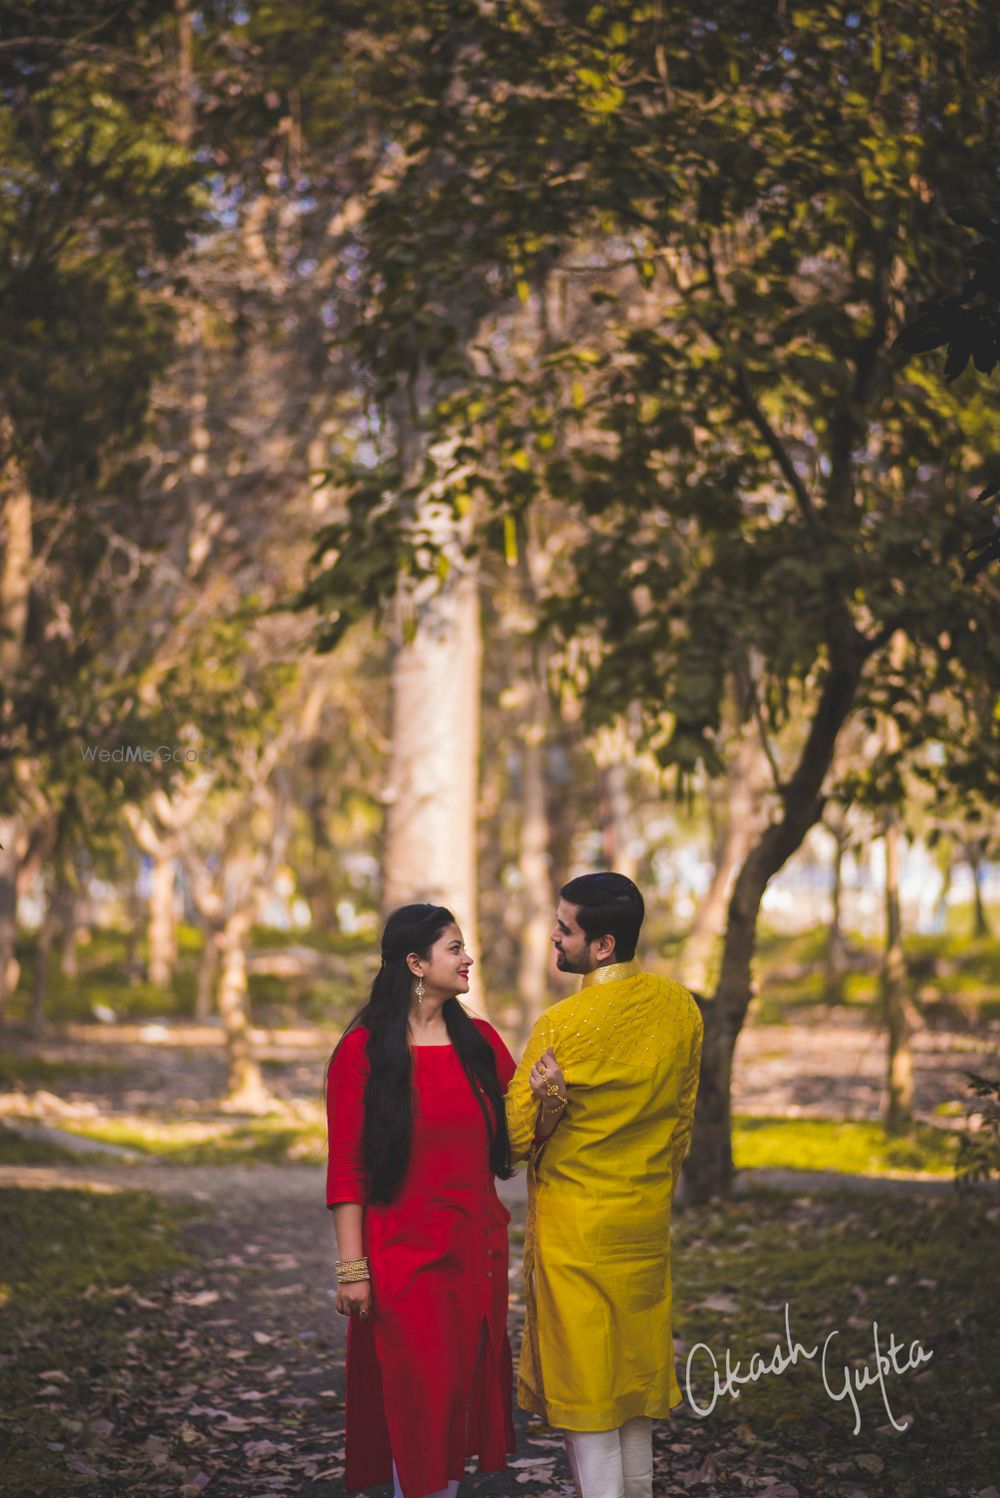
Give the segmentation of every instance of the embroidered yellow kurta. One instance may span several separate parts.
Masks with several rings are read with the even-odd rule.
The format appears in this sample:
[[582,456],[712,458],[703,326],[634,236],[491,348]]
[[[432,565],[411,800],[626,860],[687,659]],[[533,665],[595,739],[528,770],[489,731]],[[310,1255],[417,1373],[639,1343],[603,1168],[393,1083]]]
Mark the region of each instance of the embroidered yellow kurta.
[[[634,1416],[665,1417],[682,1398],[674,1366],[670,1254],[670,1211],[680,1167],[690,1143],[704,1024],[691,992],[675,981],[644,973],[636,961],[597,968],[583,978],[580,993],[551,1006],[538,1020],[505,1098],[513,1158],[529,1157],[528,1206],[524,1260],[526,1315],[518,1372],[518,1403],[555,1426],[580,1431],[612,1430]],[[535,1150],[532,1145],[538,1111],[528,1073],[550,1044],[565,1076],[569,1101],[551,1137]]]

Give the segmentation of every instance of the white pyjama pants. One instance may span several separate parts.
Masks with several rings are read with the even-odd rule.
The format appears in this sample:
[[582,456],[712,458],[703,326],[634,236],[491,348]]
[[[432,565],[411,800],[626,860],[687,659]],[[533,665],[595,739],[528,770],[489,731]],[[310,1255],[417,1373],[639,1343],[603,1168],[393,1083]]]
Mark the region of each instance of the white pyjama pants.
[[579,1498],[652,1498],[652,1423],[649,1417],[640,1416],[631,1419],[617,1429],[594,1432],[563,1431],[569,1462]]

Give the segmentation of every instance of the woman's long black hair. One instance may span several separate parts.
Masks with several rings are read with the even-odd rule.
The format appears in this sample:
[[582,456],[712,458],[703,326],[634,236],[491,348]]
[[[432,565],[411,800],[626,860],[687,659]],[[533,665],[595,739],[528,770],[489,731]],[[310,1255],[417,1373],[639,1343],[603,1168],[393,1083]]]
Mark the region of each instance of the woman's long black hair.
[[[382,965],[375,978],[368,1001],[347,1026],[344,1036],[361,1025],[370,1030],[366,1048],[371,1070],[366,1086],[363,1149],[370,1203],[388,1203],[397,1196],[409,1164],[412,1142],[413,1086],[408,1030],[412,975],[405,959],[411,952],[428,959],[431,948],[454,918],[446,908],[430,904],[409,904],[394,911],[385,923],[381,944]],[[455,996],[445,1001],[442,1011],[448,1034],[483,1113],[490,1141],[490,1167],[494,1174],[505,1179],[513,1175],[504,1103],[492,1047]],[[486,1104],[492,1104],[492,1119]]]

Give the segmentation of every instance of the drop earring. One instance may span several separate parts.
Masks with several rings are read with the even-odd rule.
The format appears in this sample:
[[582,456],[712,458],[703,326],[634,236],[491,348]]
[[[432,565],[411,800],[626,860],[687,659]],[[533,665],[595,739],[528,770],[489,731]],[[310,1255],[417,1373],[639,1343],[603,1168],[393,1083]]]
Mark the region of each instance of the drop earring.
[[415,991],[418,1004],[421,1004],[425,992],[422,978],[422,974],[418,978],[417,986]]

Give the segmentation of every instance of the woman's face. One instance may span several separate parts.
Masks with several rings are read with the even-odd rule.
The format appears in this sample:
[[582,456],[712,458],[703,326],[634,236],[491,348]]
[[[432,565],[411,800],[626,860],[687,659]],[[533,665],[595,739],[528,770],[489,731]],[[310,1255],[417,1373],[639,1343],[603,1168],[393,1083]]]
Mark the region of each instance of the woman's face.
[[468,992],[469,986],[468,976],[473,960],[465,949],[462,934],[457,925],[451,924],[445,928],[431,948],[427,958],[411,957],[411,970],[423,977],[425,990],[449,996]]

